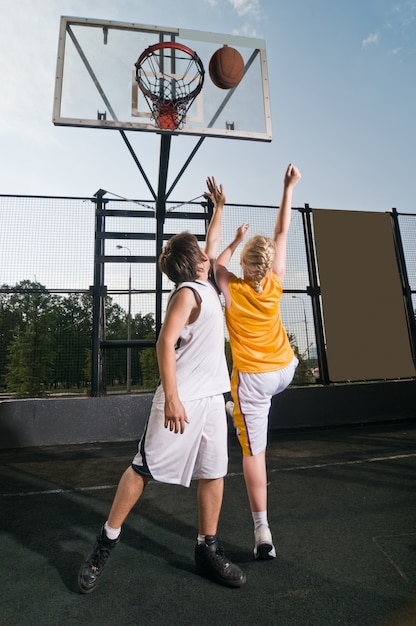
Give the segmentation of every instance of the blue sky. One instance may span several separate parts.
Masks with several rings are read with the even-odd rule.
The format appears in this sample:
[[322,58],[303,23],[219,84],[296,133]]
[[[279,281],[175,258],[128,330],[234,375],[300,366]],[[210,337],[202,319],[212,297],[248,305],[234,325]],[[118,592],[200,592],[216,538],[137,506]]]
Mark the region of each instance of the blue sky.
[[[171,200],[188,200],[202,193],[206,176],[214,174],[225,186],[229,203],[279,204],[282,174],[290,160],[300,167],[303,177],[295,192],[294,207],[308,203],[313,207],[387,212],[393,205],[403,212],[415,212],[416,0],[292,0],[286,3],[279,0],[122,0],[0,0],[0,78],[2,87],[0,101],[1,193],[90,196],[101,187],[127,198],[149,198],[148,190],[118,131],[56,127],[52,123],[52,107],[60,15],[66,15],[170,26],[263,38],[266,42],[272,106],[273,140],[270,144],[207,138],[176,188]],[[157,183],[160,141],[155,134],[129,133],[129,139],[154,187]],[[188,137],[173,137],[169,174],[173,180],[196,141]]]

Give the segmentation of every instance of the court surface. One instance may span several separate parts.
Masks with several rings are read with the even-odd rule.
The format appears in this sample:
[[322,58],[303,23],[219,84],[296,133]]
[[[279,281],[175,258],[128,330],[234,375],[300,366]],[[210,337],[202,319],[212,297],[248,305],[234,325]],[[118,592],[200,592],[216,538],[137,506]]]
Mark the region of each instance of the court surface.
[[332,626],[387,625],[408,626],[416,623],[416,419],[393,423],[274,433],[271,437],[268,450],[269,490],[269,517],[278,555],[274,561],[258,562],[253,561],[253,531],[241,468],[240,450],[232,433],[230,437],[230,459],[219,536],[231,558],[245,569],[249,582],[241,589],[228,589],[200,577],[194,573],[193,552],[196,533],[196,484],[189,489],[152,483],[124,525],[122,540],[113,553],[98,588],[88,597],[76,592],[77,571],[109,509],[119,477],[136,451],[136,442],[96,444],[1,451],[0,625],[162,625],[307,625]]

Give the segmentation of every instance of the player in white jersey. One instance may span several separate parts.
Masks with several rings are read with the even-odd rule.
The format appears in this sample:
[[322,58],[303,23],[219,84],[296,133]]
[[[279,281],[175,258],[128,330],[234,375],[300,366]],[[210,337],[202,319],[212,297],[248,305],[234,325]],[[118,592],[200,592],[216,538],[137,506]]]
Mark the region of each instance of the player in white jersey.
[[195,563],[199,573],[229,587],[241,587],[246,581],[246,576],[238,566],[232,563],[218,543],[217,530],[223,495],[224,478],[228,464],[227,441],[227,423],[223,394],[230,389],[228,372],[224,351],[224,329],[222,309],[217,291],[209,279],[221,238],[222,210],[226,200],[222,185],[218,188],[214,178],[207,178],[208,193],[204,194],[214,202],[214,212],[207,234],[205,251],[201,249],[195,236],[187,232],[173,236],[167,243],[158,260],[160,268],[176,286],[170,297],[164,321],[156,345],[160,379],[146,427],[131,465],[122,476],[107,520],[99,532],[92,550],[80,568],[78,579],[78,587],[81,593],[89,593],[95,589],[111,551],[120,540],[121,526],[151,480],[188,486],[193,478],[198,480],[198,534],[195,549]]

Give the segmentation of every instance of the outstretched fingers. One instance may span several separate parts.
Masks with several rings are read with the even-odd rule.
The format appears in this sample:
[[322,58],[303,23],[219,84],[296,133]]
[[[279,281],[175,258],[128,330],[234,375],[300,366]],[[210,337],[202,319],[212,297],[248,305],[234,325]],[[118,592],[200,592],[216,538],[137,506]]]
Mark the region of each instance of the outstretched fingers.
[[204,192],[204,196],[211,199],[216,205],[221,202],[224,204],[226,199],[225,196],[223,186],[222,184],[218,185],[214,177],[207,177],[206,181],[208,192]]

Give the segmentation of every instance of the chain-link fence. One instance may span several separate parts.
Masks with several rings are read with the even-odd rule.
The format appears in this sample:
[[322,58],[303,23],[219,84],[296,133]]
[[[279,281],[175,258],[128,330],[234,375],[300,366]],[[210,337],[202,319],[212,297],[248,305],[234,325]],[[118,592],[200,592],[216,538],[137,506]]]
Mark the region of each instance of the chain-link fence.
[[[44,395],[86,395],[91,393],[93,342],[93,297],[97,198],[0,196],[0,259],[0,393],[2,397],[34,397]],[[102,279],[105,286],[104,327],[105,341],[116,344],[105,351],[104,385],[107,394],[152,391],[159,379],[154,347],[149,346],[156,338],[157,295],[156,272],[155,210],[150,201],[106,200],[106,211],[113,209],[105,218],[105,239],[102,246],[107,260],[102,266]],[[291,342],[300,361],[293,385],[313,384],[320,380],[316,323],[309,288],[308,246],[304,222],[305,209],[294,208],[289,232],[287,270],[281,306],[282,317]],[[243,222],[250,222],[250,234],[261,233],[271,235],[277,210],[275,206],[226,205],[224,212],[222,248],[232,239],[237,228]],[[208,221],[197,216],[205,211],[201,203],[167,203],[164,238],[186,229],[203,239]],[[412,299],[416,292],[415,215],[399,215],[401,237]],[[162,282],[162,320],[171,283],[164,276]],[[240,273],[238,252],[230,263],[230,271]],[[135,340],[142,340],[145,347],[133,345]],[[123,345],[124,339],[133,343],[128,347]]]

